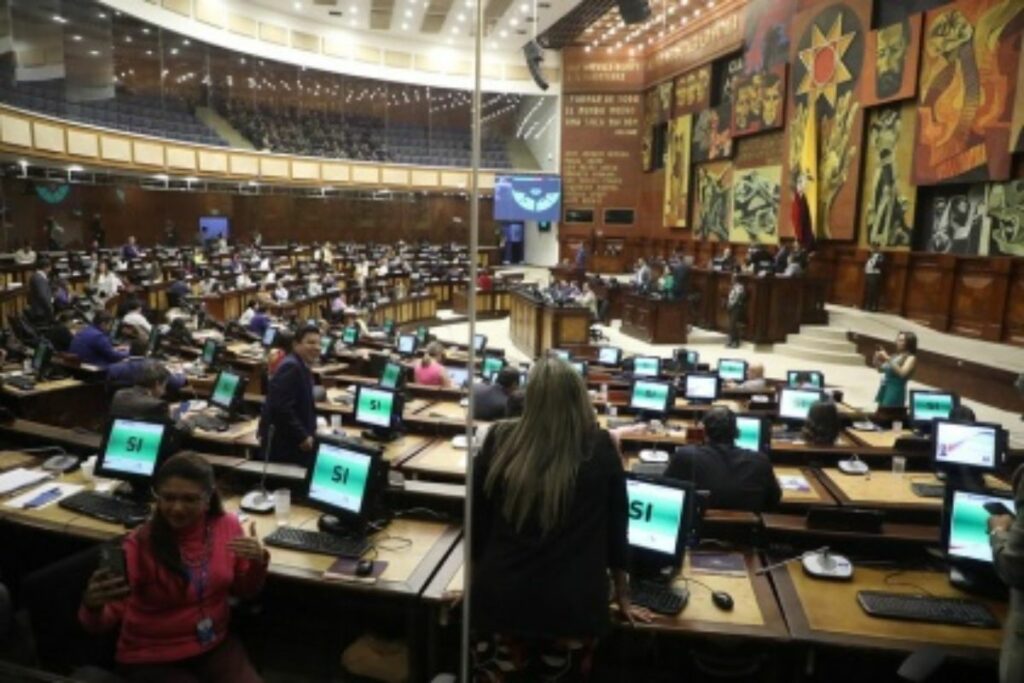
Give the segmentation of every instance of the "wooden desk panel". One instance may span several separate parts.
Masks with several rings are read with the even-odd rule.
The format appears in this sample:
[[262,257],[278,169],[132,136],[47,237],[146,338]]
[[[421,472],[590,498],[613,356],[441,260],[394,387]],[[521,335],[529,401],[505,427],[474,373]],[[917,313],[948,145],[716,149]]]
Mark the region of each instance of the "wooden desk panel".
[[513,290],[510,294],[510,334],[512,341],[521,352],[532,358],[539,356],[544,350],[576,345],[585,345],[589,343],[589,309],[577,307],[559,307],[549,306],[520,290]]
[[[853,582],[827,581],[808,577],[797,562],[771,571],[772,580],[776,587],[785,616],[794,639],[840,646],[906,651],[914,650],[929,644],[941,645],[957,655],[990,658],[998,657],[1002,634],[1000,629],[983,629],[881,619],[868,616],[857,604],[856,595],[859,590],[873,590],[913,594],[920,594],[920,589],[902,584],[913,584],[939,597],[970,597],[951,586],[945,573],[926,571],[904,571],[890,582],[885,581],[891,570],[856,566]],[[1001,621],[1005,621],[1007,609],[1005,604],[992,601],[984,601]]]
[[913,432],[909,430],[902,430],[898,432],[892,430],[870,431],[865,431],[849,428],[844,431],[855,443],[877,449],[895,449],[895,444],[898,439],[913,436]]
[[430,478],[465,481],[467,460],[470,452],[466,449],[460,449],[453,446],[450,439],[445,439],[434,442],[398,464],[399,469],[411,476],[416,477],[422,476]]
[[807,468],[780,466],[773,466],[773,471],[781,486],[782,484],[781,478],[798,476],[803,478],[809,486],[809,491],[804,491],[782,488],[782,504],[812,505],[824,505],[831,506],[836,504],[836,500],[821,483],[813,470]]
[[626,291],[621,295],[622,303],[622,333],[655,344],[684,344],[687,340],[688,315],[686,301],[671,299],[656,299],[630,291]]
[[906,473],[898,475],[886,470],[872,470],[868,476],[848,475],[835,468],[824,468],[820,470],[822,481],[841,504],[845,505],[885,509],[940,511],[943,503],[941,498],[926,498],[917,496],[911,489],[912,482],[931,484],[942,483],[931,473]]

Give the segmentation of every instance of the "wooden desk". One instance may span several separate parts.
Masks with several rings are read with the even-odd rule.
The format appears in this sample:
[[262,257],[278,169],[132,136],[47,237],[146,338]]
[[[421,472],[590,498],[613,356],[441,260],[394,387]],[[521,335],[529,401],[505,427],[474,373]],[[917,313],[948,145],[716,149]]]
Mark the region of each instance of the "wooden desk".
[[510,294],[510,334],[513,344],[526,355],[532,358],[539,356],[544,350],[575,345],[586,345],[589,341],[590,313],[588,309],[574,306],[564,307],[550,306],[521,290],[513,290]]
[[[509,314],[510,304],[510,295],[508,289],[496,289],[491,291],[484,292],[478,291],[476,297],[476,313],[485,315],[502,316]],[[463,315],[468,315],[468,293],[466,288],[457,288],[453,294],[453,303],[452,307],[454,312]]]
[[870,544],[872,550],[877,550],[879,543],[895,544],[898,550],[905,550],[908,544],[916,546],[934,546],[939,544],[941,540],[940,528],[934,524],[918,524],[882,521],[881,534],[825,530],[808,528],[805,514],[774,513],[762,513],[761,517],[765,529],[771,537],[797,537],[802,542],[814,542],[831,539],[848,543],[853,539]]
[[783,487],[781,503],[785,505],[812,506],[832,506],[836,504],[836,500],[821,483],[812,469],[806,468],[782,466],[775,465],[772,469],[781,486],[783,486],[783,479],[791,477],[802,477],[810,489],[805,491]]
[[381,326],[387,320],[392,320],[398,325],[402,325],[436,319],[437,309],[437,300],[432,294],[414,294],[398,300],[393,299],[379,306],[370,312],[368,323],[372,326]]
[[609,280],[593,280],[591,287],[599,301],[603,301],[607,302],[603,323],[608,324],[613,319],[622,319],[622,299],[623,287],[619,285],[612,286]]
[[202,299],[208,315],[219,322],[226,322],[238,319],[245,307],[247,301],[256,297],[259,287],[255,285],[247,288],[230,290],[214,294],[204,295]]
[[0,391],[0,401],[9,407],[18,417],[34,421],[95,430],[103,420],[107,405],[103,383],[86,383],[76,379],[67,378],[59,380],[38,382],[33,389],[26,391],[5,384]]
[[820,472],[822,482],[842,505],[883,509],[935,512],[941,512],[943,502],[941,498],[926,498],[917,496],[911,489],[912,482],[931,484],[942,483],[931,473],[905,473],[901,475],[894,474],[889,470],[872,470],[869,476],[848,475],[835,468],[822,468]]
[[459,449],[453,446],[450,439],[437,440],[398,464],[399,469],[408,476],[415,478],[424,477],[430,479],[437,479],[464,482],[466,473],[466,462],[470,452],[466,449]]
[[[938,645],[953,655],[967,657],[994,658],[998,656],[1002,635],[1001,630],[939,625],[916,622],[880,619],[869,616],[857,605],[856,595],[859,590],[874,590],[914,594],[921,594],[921,588],[938,597],[970,597],[950,585],[946,574],[932,571],[904,571],[887,583],[886,578],[894,570],[855,566],[854,580],[849,582],[827,581],[808,577],[797,561],[771,571],[771,575],[793,639],[817,644],[870,649],[912,651],[927,645]],[[983,600],[1001,621],[1005,621],[1007,608],[1005,604]]]
[[624,291],[621,296],[622,304],[622,333],[653,344],[684,344],[687,340],[687,330],[689,319],[686,301],[679,299],[657,299],[630,291]]

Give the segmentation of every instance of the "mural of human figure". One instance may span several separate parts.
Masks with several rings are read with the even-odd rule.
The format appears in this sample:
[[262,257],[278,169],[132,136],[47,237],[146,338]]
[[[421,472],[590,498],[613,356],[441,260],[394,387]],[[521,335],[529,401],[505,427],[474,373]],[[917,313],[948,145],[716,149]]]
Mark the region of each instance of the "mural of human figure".
[[910,26],[905,20],[878,30],[876,49],[876,76],[875,83],[876,97],[881,100],[896,96],[901,88],[910,37]]
[[778,127],[782,122],[783,81],[776,74],[765,73],[760,101],[762,123],[765,128]]
[[910,231],[905,210],[907,200],[900,195],[896,162],[896,150],[900,135],[900,118],[898,109],[882,110],[872,121],[870,133],[870,152],[876,155],[876,167],[870,186],[871,197],[867,222],[869,230],[868,235],[868,244],[883,246],[904,246],[909,244]]

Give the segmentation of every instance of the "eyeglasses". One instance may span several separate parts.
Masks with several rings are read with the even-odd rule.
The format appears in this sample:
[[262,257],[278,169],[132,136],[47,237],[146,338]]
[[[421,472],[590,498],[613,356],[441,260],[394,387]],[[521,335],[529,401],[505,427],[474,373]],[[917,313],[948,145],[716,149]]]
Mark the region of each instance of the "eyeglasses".
[[166,505],[173,505],[178,502],[184,506],[192,507],[197,506],[204,502],[208,499],[208,495],[204,494],[171,494],[161,493],[154,490],[152,493],[158,503]]

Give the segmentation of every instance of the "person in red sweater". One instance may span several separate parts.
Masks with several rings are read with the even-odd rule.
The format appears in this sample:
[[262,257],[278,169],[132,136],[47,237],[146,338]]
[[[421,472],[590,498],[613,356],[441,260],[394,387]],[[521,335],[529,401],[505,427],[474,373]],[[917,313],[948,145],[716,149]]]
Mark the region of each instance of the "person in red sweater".
[[482,269],[478,275],[477,280],[477,289],[482,292],[487,292],[493,290],[493,279],[490,273],[487,269]]
[[101,568],[90,577],[78,616],[85,630],[98,634],[121,626],[115,654],[120,674],[133,683],[261,683],[261,677],[253,670],[242,643],[228,633],[229,596],[254,597],[263,587],[270,556],[257,537],[254,523],[246,534],[235,515],[226,514],[214,484],[213,469],[200,455],[183,451],[166,460],[155,475],[153,484],[156,506],[150,520],[124,539],[127,577],[117,576]]

